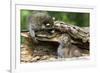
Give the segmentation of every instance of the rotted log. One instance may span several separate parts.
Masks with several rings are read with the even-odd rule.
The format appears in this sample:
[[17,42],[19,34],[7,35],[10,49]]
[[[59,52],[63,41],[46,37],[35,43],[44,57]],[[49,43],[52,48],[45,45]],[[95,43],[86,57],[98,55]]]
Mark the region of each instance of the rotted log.
[[65,22],[59,21],[55,21],[54,26],[55,29],[62,33],[67,33],[69,36],[70,34],[70,36],[72,40],[72,44],[73,44],[79,47],[80,48],[84,49],[88,49],[89,51],[89,45],[90,41],[89,40],[90,36],[89,31],[89,27],[83,27],[83,28],[73,25],[66,24]]

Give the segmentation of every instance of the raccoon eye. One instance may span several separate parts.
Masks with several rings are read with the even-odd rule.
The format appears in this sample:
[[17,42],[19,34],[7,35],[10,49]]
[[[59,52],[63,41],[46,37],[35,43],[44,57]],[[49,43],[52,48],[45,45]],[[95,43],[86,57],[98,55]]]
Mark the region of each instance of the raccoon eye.
[[46,26],[50,26],[49,22],[47,25],[46,23]]
[[50,27],[50,24],[48,23],[44,26],[49,27]]

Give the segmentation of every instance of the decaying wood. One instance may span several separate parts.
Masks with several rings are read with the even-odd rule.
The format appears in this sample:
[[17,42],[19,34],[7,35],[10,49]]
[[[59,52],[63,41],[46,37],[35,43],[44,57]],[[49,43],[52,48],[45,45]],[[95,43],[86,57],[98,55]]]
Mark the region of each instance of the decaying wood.
[[58,30],[63,33],[67,33],[69,36],[70,34],[70,36],[72,39],[72,43],[75,44],[81,48],[89,49],[89,45],[90,41],[89,40],[90,38],[89,27],[83,27],[83,28],[73,25],[69,25],[63,22],[56,21],[55,24],[54,28]]
[[59,23],[55,23],[55,27],[54,25],[55,29],[57,29],[63,33],[66,32],[67,33],[72,37],[76,39],[82,39],[82,42],[89,42],[89,36],[90,38],[89,31],[89,27],[83,27],[83,28],[73,25],[67,25],[67,24],[63,22],[63,24],[60,24],[60,21]]
[[[21,46],[21,61],[22,63],[25,62],[23,63],[28,62],[28,63],[31,62],[37,62],[43,60],[47,60],[47,62],[50,58],[51,61],[56,60],[57,57],[56,52],[57,51],[53,51],[57,49],[52,49],[54,47],[55,48],[54,46],[50,46],[49,43],[46,42],[45,44],[44,42],[42,43],[37,44],[33,42],[31,36],[30,37],[29,32],[21,32],[21,36],[26,40],[24,42]],[[52,48],[50,49],[47,48]],[[44,45],[42,44],[44,43]]]

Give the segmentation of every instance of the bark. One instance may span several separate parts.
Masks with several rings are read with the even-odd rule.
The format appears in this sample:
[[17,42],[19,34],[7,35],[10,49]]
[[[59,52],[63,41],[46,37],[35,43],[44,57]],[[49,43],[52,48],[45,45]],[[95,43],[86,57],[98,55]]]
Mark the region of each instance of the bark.
[[68,25],[65,23],[59,24],[60,22],[56,24],[55,24],[54,28],[60,32],[62,33],[66,33],[70,36],[72,40],[72,44],[74,44],[80,48],[84,49],[88,49],[89,51],[89,45],[90,41],[89,40],[90,38],[89,27],[82,27],[84,28],[73,25]]

